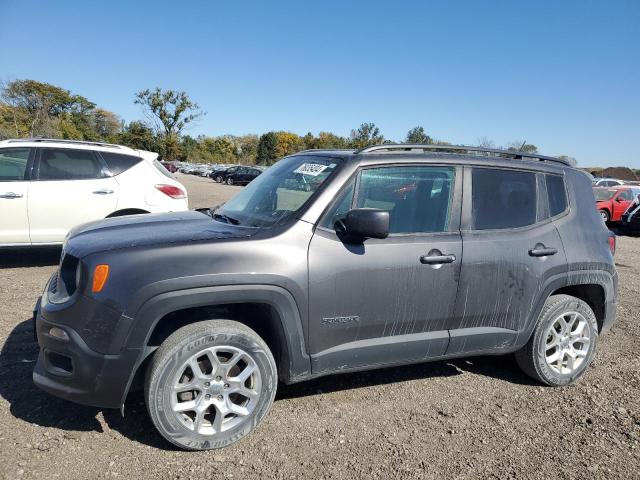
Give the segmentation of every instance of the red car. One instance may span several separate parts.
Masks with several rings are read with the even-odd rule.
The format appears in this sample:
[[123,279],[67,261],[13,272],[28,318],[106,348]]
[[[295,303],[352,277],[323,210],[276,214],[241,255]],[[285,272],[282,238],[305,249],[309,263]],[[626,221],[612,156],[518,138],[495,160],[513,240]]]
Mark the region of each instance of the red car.
[[177,168],[174,164],[167,162],[161,162],[162,165],[171,173],[175,173],[177,172]]
[[593,188],[594,193],[596,200],[596,206],[604,221],[607,222],[617,222],[621,220],[621,216],[626,210],[635,196],[640,195],[640,187],[618,186],[620,187],[597,187]]

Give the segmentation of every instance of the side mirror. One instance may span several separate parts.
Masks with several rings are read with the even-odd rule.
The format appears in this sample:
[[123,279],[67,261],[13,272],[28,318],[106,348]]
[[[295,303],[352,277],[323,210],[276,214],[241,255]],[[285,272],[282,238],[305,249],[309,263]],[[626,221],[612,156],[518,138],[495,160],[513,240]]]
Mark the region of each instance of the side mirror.
[[624,200],[620,197],[616,197],[615,201],[619,203],[620,203]]
[[368,238],[372,238],[385,239],[389,234],[389,212],[384,210],[368,208],[361,208],[359,209],[353,209],[348,212],[337,233],[343,235],[347,241],[355,241],[360,242]]

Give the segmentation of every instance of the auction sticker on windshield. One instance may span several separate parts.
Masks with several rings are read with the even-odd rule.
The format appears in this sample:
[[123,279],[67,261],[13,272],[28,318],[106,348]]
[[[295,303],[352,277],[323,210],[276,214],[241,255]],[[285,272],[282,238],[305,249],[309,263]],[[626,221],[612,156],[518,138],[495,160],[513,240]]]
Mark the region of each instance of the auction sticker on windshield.
[[304,163],[297,168],[293,173],[299,173],[305,175],[317,176],[323,172],[327,168],[335,166],[335,164],[329,165],[324,165],[312,163]]

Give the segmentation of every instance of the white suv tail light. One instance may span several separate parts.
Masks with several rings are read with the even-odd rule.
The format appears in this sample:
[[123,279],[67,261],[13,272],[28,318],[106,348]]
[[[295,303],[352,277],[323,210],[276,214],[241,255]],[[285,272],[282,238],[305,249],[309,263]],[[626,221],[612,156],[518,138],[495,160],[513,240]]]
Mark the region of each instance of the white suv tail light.
[[186,192],[180,188],[172,185],[164,184],[158,184],[154,187],[166,195],[174,199],[183,199],[187,197]]

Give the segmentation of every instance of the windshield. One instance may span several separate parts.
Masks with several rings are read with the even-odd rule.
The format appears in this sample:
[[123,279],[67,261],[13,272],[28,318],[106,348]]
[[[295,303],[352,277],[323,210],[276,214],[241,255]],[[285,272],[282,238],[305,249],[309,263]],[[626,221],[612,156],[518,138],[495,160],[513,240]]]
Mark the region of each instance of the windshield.
[[611,189],[594,189],[594,193],[595,195],[596,201],[605,201],[609,200],[615,195],[616,191],[617,190]]
[[215,212],[214,218],[219,221],[235,224],[258,227],[262,227],[274,225],[285,220],[302,208],[305,203],[336,170],[341,160],[334,158],[316,156],[303,155],[288,157],[278,162],[260,175],[228,202]]

